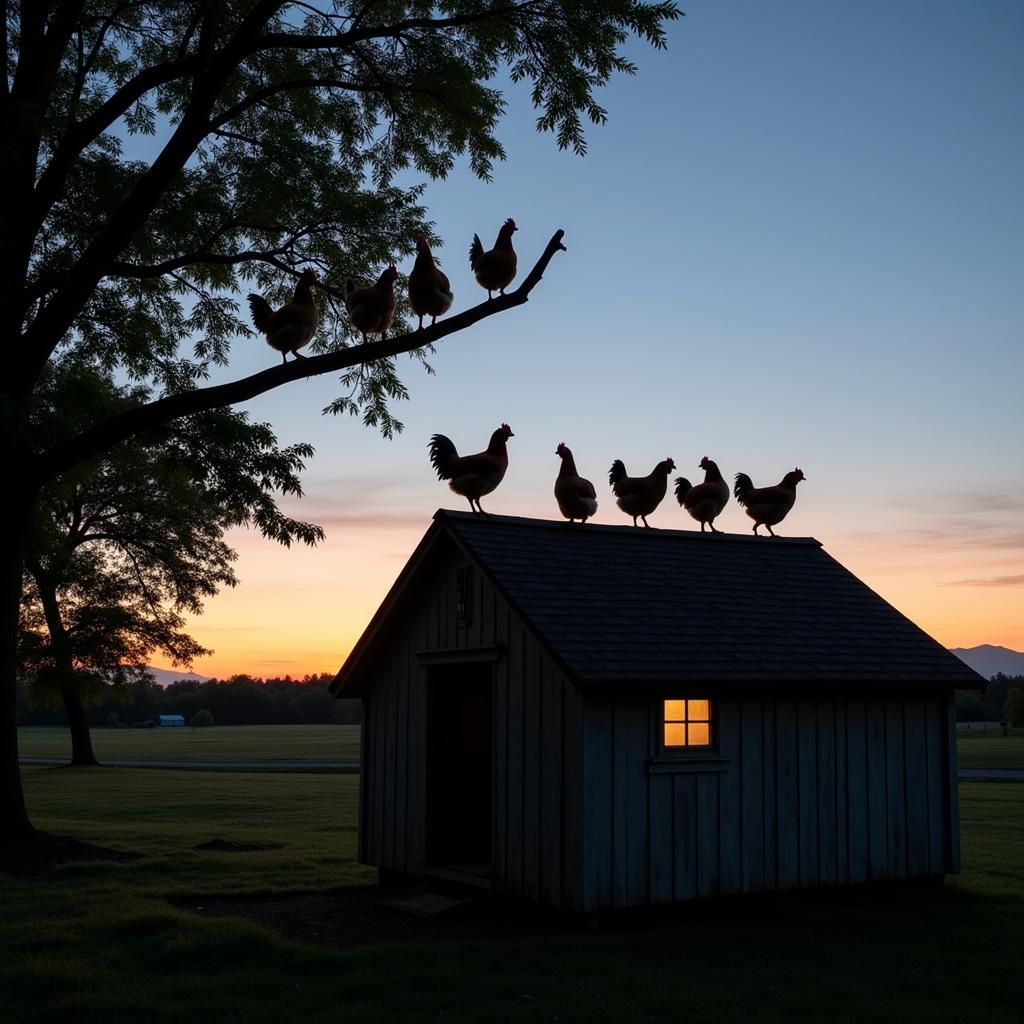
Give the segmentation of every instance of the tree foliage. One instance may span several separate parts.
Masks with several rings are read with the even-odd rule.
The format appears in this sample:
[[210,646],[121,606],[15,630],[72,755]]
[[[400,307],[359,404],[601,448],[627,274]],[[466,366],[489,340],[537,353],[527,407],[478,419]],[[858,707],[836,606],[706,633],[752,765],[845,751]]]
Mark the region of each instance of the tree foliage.
[[[301,495],[299,473],[313,449],[301,444],[281,450],[270,427],[233,410],[218,410],[181,419],[127,441],[46,485],[37,502],[25,567],[19,664],[39,703],[61,700],[61,684],[73,683],[87,704],[100,699],[106,687],[146,677],[145,663],[156,653],[180,666],[209,653],[186,632],[184,614],[201,612],[204,599],[237,582],[232,566],[236,556],[224,538],[229,527],[252,526],[275,542],[314,544],[324,536],[320,528],[285,515],[277,506],[275,494]],[[68,354],[48,367],[40,394],[46,429],[74,430],[82,417],[144,400],[141,387],[117,387],[107,373]]]
[[[20,482],[10,504],[10,545],[0,549],[0,822],[15,837],[29,829],[18,773],[14,703],[23,563],[35,517],[33,505],[44,486],[140,434],[204,411],[225,407],[308,375],[341,373],[340,392],[330,411],[354,413],[386,435],[399,428],[390,405],[405,394],[395,360],[402,352],[423,359],[435,341],[526,301],[560,243],[560,232],[515,292],[455,315],[421,332],[369,344],[357,344],[338,299],[344,278],[366,279],[410,251],[417,231],[433,236],[418,180],[447,175],[464,156],[472,172],[485,179],[504,154],[496,133],[505,108],[502,81],[529,83],[539,130],[553,133],[558,146],[584,152],[584,124],[604,121],[598,91],[615,74],[635,71],[622,49],[630,36],[663,47],[665,24],[680,12],[666,0],[411,0],[12,0],[5,4],[0,39],[0,167],[6,198],[0,213],[0,325],[7,355],[0,390],[0,441],[5,467]],[[304,266],[318,269],[323,321],[316,340],[320,355],[224,384],[207,383],[215,367],[228,365],[234,339],[250,333],[238,297],[251,288],[278,302],[287,295]],[[45,392],[51,365],[65,358],[138,388],[122,411],[85,410],[79,429],[63,433],[47,415]]]

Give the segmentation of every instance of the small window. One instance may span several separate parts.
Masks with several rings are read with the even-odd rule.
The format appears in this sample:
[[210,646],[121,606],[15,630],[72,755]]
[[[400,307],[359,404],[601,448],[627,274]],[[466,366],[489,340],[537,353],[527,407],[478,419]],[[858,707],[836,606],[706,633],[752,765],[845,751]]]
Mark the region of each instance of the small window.
[[707,699],[665,699],[663,703],[663,721],[662,742],[664,749],[709,748],[712,744],[712,716],[711,701]]
[[464,566],[456,571],[456,620],[459,625],[469,625],[472,620],[472,601],[473,579],[471,566]]

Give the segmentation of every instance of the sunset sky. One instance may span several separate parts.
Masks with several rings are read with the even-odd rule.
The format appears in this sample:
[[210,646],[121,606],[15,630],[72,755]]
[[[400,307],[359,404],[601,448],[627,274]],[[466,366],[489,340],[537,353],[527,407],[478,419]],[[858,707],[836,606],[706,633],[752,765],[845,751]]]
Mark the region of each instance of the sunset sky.
[[[390,443],[352,419],[319,415],[338,390],[332,377],[296,383],[246,405],[253,417],[273,423],[283,444],[308,440],[318,449],[304,476],[305,500],[287,505],[289,513],[324,525],[329,539],[315,550],[284,550],[252,533],[236,532],[240,586],[213,599],[192,623],[196,638],[217,652],[192,667],[205,675],[335,672],[439,507],[469,508],[436,479],[425,454],[430,434],[447,433],[463,453],[479,452],[501,420],[513,426],[508,475],[483,507],[500,514],[557,517],[551,490],[563,439],[599,492],[598,523],[627,524],[606,483],[613,458],[641,476],[667,455],[693,481],[704,453],[715,459],[729,479],[739,470],[768,485],[797,465],[808,475],[781,533],[816,536],[830,553],[946,646],[998,644],[1024,650],[1024,345],[1024,61],[1024,5],[1017,1],[863,3],[692,1],[672,29],[667,53],[631,45],[639,76],[615,81],[603,96],[610,123],[590,131],[586,158],[558,152],[551,137],[536,134],[527,89],[513,89],[501,136],[510,156],[486,185],[462,168],[426,192],[430,214],[446,244],[436,252],[453,283],[456,312],[486,297],[471,277],[466,254],[474,230],[489,248],[503,219],[515,217],[521,280],[558,227],[566,241],[529,303],[445,340],[432,360],[436,377],[403,359],[411,400],[394,409],[407,429]],[[239,339],[229,376],[241,376],[274,363],[278,356],[256,339]],[[653,526],[688,529],[696,524],[669,498],[650,519]],[[716,525],[746,533],[750,522],[732,501]]]

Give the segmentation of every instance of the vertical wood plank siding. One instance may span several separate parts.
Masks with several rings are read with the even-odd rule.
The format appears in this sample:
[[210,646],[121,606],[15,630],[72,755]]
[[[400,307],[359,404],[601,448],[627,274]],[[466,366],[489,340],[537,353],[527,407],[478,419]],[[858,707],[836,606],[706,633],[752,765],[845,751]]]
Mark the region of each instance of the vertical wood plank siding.
[[490,666],[493,682],[492,886],[496,891],[584,911],[727,894],[931,875],[960,870],[952,697],[944,693],[819,697],[759,694],[716,699],[717,750],[726,762],[689,772],[651,772],[651,759],[657,755],[659,698],[637,694],[601,696],[577,691],[480,571],[472,572],[471,621],[461,623],[456,616],[456,573],[465,560],[450,548],[437,553],[427,582],[408,602],[374,662],[375,676],[364,703],[359,860],[404,875],[421,876],[427,866],[427,671],[415,652],[497,645],[504,653]]
[[[461,624],[456,617],[456,572],[466,561],[451,550],[438,556],[429,587],[419,593],[405,613],[406,617],[375,660],[374,682],[364,700],[359,854],[361,862],[404,875],[421,876],[427,865],[427,669],[419,663],[415,652],[498,645],[504,653],[493,665],[493,728],[492,883],[495,890],[560,906],[581,908],[584,816],[582,701],[555,664],[479,571],[472,572],[471,621]],[[637,746],[639,789],[646,787],[645,765],[647,742]]]
[[[950,801],[947,695],[893,695],[873,697],[731,697],[716,701],[718,752],[728,759],[726,766],[675,773],[648,772],[647,763],[656,753],[658,700],[617,697],[587,699],[584,717],[584,861],[582,909],[593,910],[698,897],[884,879],[926,877],[957,869],[956,810]],[[646,756],[636,747],[639,734],[649,738]]]

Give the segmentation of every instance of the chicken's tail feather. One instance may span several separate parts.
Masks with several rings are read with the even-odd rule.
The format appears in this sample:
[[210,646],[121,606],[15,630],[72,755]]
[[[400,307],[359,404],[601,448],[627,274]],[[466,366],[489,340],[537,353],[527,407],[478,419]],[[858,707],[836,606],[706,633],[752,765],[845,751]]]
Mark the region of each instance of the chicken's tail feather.
[[750,493],[754,488],[751,478],[746,473],[738,473],[735,478],[734,493],[737,500],[742,504],[746,504]]
[[478,235],[474,233],[473,240],[469,250],[469,257],[471,269],[475,270],[478,259],[483,255],[484,251],[481,241]]
[[258,331],[265,332],[268,328],[270,319],[273,314],[273,310],[269,303],[261,296],[251,292],[247,297],[251,314],[251,318]]
[[430,462],[437,472],[439,479],[444,480],[451,478],[451,466],[458,457],[457,451],[452,441],[444,435],[436,434],[431,437],[428,447]]
[[683,506],[687,496],[692,488],[691,484],[686,478],[678,477],[675,481],[675,488],[674,492],[679,504]]
[[617,459],[613,463],[609,472],[609,484],[613,486],[628,476],[624,465],[622,461]]

